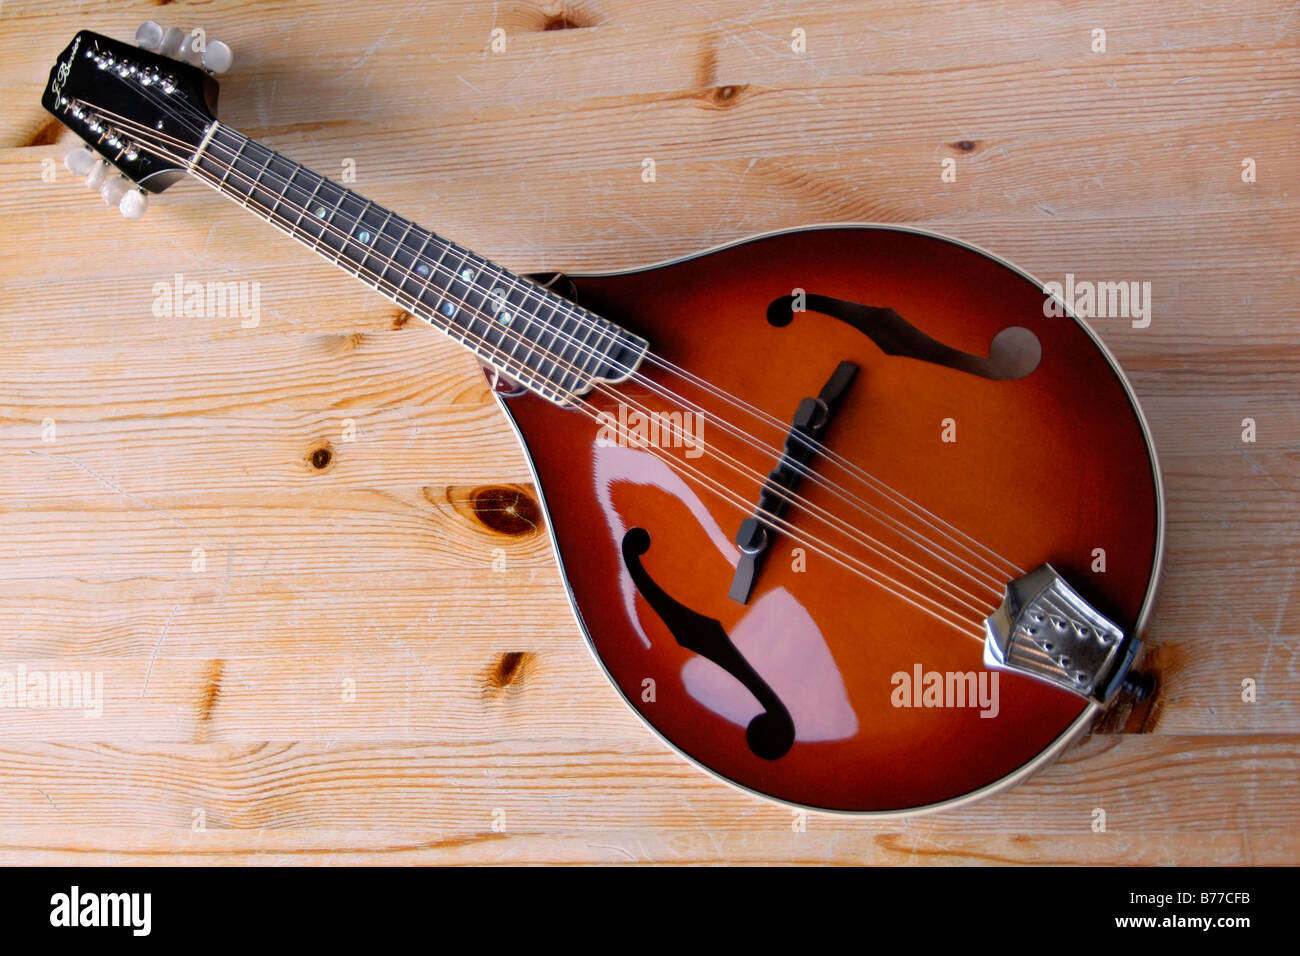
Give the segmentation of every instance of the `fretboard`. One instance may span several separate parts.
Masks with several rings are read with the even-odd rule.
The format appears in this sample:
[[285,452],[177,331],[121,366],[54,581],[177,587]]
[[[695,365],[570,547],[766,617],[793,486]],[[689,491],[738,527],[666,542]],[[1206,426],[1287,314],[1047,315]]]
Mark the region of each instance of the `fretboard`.
[[218,125],[198,154],[193,174],[420,318],[447,333],[508,378],[561,405],[589,392],[598,382],[620,382],[628,377],[646,354],[646,341],[526,278],[513,273],[416,224],[235,131]]

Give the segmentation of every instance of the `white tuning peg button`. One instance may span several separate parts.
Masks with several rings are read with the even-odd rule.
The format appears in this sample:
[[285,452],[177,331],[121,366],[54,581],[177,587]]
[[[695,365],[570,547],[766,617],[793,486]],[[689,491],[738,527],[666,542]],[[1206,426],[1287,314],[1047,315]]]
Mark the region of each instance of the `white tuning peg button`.
[[185,35],[179,28],[173,27],[167,29],[161,40],[158,52],[170,57],[176,57],[179,51],[180,47]]
[[130,186],[129,182],[121,176],[115,176],[106,179],[100,190],[101,195],[105,203],[109,206],[119,206],[122,198]]
[[148,200],[144,192],[138,189],[131,189],[122,195],[119,204],[119,209],[123,216],[130,220],[140,219],[144,214],[147,208]]
[[96,159],[95,155],[88,147],[79,145],[70,149],[66,155],[64,160],[66,168],[75,175],[84,176],[90,173]]
[[95,189],[99,189],[102,185],[105,179],[108,168],[108,164],[102,160],[98,160],[90,170],[86,177],[85,182],[88,187]]
[[195,38],[193,32],[185,35],[181,43],[177,53],[177,58],[193,65],[198,66],[202,64],[204,57],[204,52],[194,47]]
[[162,44],[164,33],[163,29],[157,22],[149,20],[141,24],[136,33],[135,38],[136,44],[142,48],[154,52],[158,52]]
[[233,63],[233,54],[229,46],[220,40],[213,40],[208,43],[202,58],[202,65],[211,73],[218,74],[226,72]]

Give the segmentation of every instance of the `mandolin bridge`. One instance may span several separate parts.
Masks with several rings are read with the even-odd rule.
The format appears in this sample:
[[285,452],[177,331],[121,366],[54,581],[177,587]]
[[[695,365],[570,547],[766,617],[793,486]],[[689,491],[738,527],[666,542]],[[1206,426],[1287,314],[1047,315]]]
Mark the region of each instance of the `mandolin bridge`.
[[1099,703],[1107,703],[1124,682],[1141,643],[1134,636],[1128,635],[1079,596],[1050,565],[1045,564],[1007,585],[1002,605],[986,620],[984,658],[986,666],[1022,673],[1043,680]]

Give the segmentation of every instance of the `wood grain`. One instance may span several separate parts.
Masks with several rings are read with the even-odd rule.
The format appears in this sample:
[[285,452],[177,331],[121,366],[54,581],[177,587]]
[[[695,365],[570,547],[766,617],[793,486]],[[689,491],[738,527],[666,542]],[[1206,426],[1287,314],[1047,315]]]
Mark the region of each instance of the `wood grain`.
[[[1300,863],[1297,728],[1300,698],[1298,314],[1300,61],[1296,4],[1266,0],[1242,5],[844,2],[793,7],[718,2],[258,5],[223,0],[201,5],[5,3],[0,10],[0,512],[0,669],[100,671],[104,712],[0,707],[0,863],[306,863],[652,862],[933,863]],[[1153,708],[1117,715],[1063,759],[1018,788],[958,812],[880,824],[813,813],[800,833],[790,811],[736,792],[673,756],[623,707],[582,644],[543,533],[502,536],[476,521],[464,501],[474,487],[527,483],[528,469],[470,357],[195,183],[174,186],[138,224],[121,220],[62,168],[46,183],[41,168],[71,140],[37,102],[53,58],[80,27],[127,38],[144,18],[203,28],[233,45],[237,65],[222,83],[222,120],[333,176],[352,158],[359,191],[522,271],[593,271],[647,264],[765,230],[836,221],[892,221],[934,229],[989,248],[1039,277],[1151,281],[1152,325],[1100,318],[1093,326],[1132,377],[1160,450],[1169,514],[1164,583],[1148,635],[1165,690]],[[153,286],[180,274],[199,280],[259,282],[260,324],[244,329],[236,317],[155,318]],[[488,52],[490,30],[507,30],[507,52]],[[1091,52],[1093,28],[1107,30],[1107,52]],[[795,26],[807,31],[807,53],[789,48]],[[956,160],[957,182],[939,180],[944,158]],[[1243,158],[1256,160],[1257,182],[1241,181]],[[1242,679],[1258,682],[1256,702],[1242,702]],[[1256,420],[1257,441],[1242,442],[1242,419]],[[640,181],[644,158],[656,160],[656,182]],[[1106,809],[1107,832],[1092,832],[1094,809]]]

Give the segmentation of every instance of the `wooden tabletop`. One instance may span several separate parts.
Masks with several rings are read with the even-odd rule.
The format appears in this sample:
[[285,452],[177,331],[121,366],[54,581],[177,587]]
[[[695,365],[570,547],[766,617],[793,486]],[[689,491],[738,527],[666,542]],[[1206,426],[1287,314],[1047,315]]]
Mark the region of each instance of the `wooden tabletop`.
[[[357,3],[52,4],[9,0],[0,9],[0,673],[78,671],[102,674],[102,711],[5,705],[0,674],[0,863],[959,862],[1300,863],[1298,812],[1300,386],[1300,261],[1298,5],[1274,0],[1238,4],[753,2]],[[1056,764],[1016,788],[955,812],[884,822],[793,812],[720,784],[665,748],[624,705],[589,654],[570,611],[545,533],[492,531],[469,505],[476,488],[528,493],[529,470],[476,365],[457,347],[193,181],[173,186],[138,223],[124,220],[61,165],[70,136],[38,103],[51,64],[78,28],[130,39],[144,18],[207,31],[236,52],[221,92],[223,121],[334,177],[353,167],[358,191],[517,270],[597,271],[650,263],[763,231],[826,222],[888,222],[930,228],[988,248],[1041,278],[1151,282],[1151,324],[1102,318],[1093,325],[1127,372],[1150,420],[1163,469],[1169,526],[1163,583],[1148,635],[1163,691],[1154,705],[1114,715]],[[258,284],[261,322],[251,328],[234,315],[156,316],[157,284],[199,280]]]

